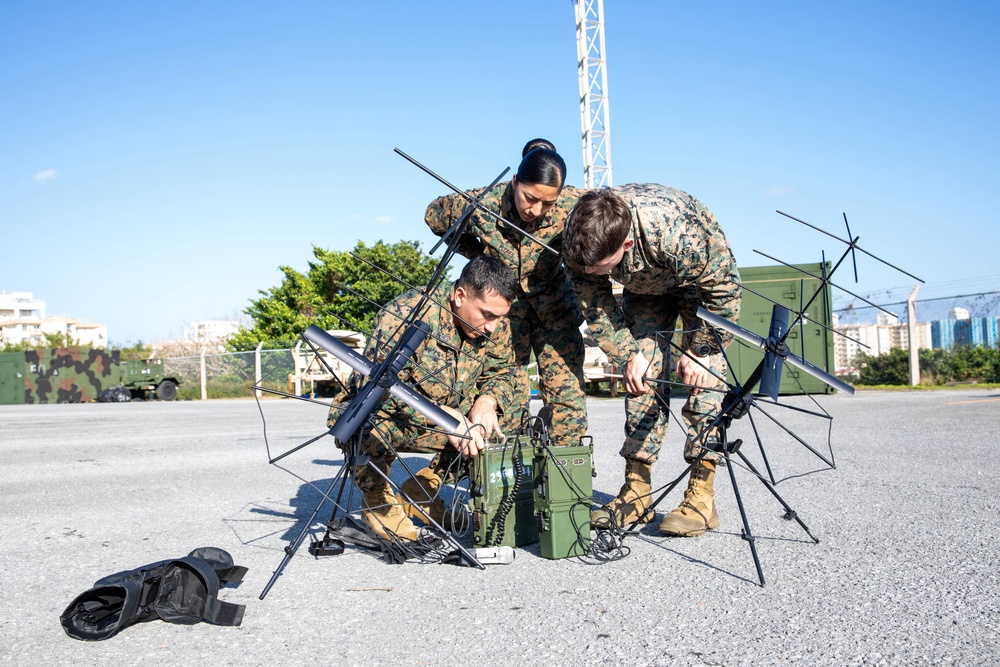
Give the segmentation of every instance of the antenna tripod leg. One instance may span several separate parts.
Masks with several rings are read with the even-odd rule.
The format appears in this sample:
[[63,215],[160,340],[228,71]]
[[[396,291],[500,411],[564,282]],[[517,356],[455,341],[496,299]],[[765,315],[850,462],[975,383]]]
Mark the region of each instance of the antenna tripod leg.
[[340,483],[342,492],[347,476],[344,466],[332,480],[326,492],[321,496],[320,500],[298,535],[291,543],[284,548],[285,555],[260,595],[258,599],[263,600],[281,575],[308,533],[326,500],[330,495],[336,485]]
[[787,520],[795,520],[809,537],[817,544],[821,541],[813,535],[806,524],[802,521],[798,514],[783,498],[769,481],[762,476],[742,452],[738,451],[736,453],[744,464],[759,480],[778,501],[782,506],[786,512],[783,518]]
[[[342,497],[349,480],[353,480],[356,469],[358,453],[360,446],[360,435],[351,438],[351,446],[344,456],[344,464],[339,472],[335,475],[325,493],[322,494],[318,503],[296,538],[284,548],[285,555],[260,595],[258,599],[263,600],[281,575],[293,556],[301,545],[326,501],[339,483],[339,487],[332,514],[326,525],[326,532],[321,540],[310,545],[310,552],[317,555],[313,548],[316,544],[326,545],[330,537],[330,527],[336,518]],[[338,554],[344,549],[341,544]]]
[[765,586],[765,580],[755,543],[755,537],[750,528],[741,493],[739,489],[731,459],[726,426],[720,425],[720,441],[719,450],[725,461],[743,525],[742,538],[748,542],[761,587]]
[[751,532],[740,492],[737,484],[731,456],[735,452],[739,459],[783,507],[786,513],[783,518],[787,520],[795,520],[803,530],[815,543],[819,543],[819,539],[811,533],[808,527],[801,519],[796,512],[784,499],[770,482],[762,476],[745,455],[739,449],[738,444],[733,447],[729,445],[724,425],[720,430],[721,439],[726,444],[721,446],[721,452],[726,462],[743,524],[743,537],[749,544],[762,588],[765,582],[755,544],[755,538]]

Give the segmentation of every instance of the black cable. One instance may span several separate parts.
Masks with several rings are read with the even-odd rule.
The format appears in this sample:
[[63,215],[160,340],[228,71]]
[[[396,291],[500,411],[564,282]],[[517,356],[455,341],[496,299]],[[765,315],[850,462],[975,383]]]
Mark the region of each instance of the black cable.
[[[485,541],[487,547],[499,546],[502,542],[504,537],[507,517],[510,511],[515,505],[521,487],[523,475],[523,468],[520,458],[521,450],[519,436],[515,436],[517,444],[516,452],[512,448],[511,457],[512,465],[514,469],[514,477],[510,492],[499,505],[487,531]],[[489,537],[495,531],[493,538]]]

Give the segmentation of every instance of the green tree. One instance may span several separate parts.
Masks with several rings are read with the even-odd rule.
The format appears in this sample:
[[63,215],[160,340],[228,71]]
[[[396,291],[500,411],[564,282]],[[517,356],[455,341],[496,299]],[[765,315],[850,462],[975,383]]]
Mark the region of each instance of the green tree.
[[[941,385],[952,382],[976,381],[981,382],[1000,382],[1000,349],[970,346],[961,346],[950,350],[940,349],[920,349],[919,355],[922,385]],[[909,353],[903,349],[892,349],[888,353],[878,356],[859,353],[856,363],[859,369],[858,385],[909,385]]]
[[950,350],[935,349],[931,350],[920,350],[920,362],[922,381],[929,384],[944,384],[950,382],[977,381],[986,382],[1000,382],[1000,349],[971,346],[960,346]]
[[116,346],[120,351],[120,361],[133,360],[142,360],[152,358],[152,350],[150,346],[145,344],[140,340],[132,345],[123,347]]
[[313,246],[315,261],[310,261],[305,274],[286,266],[279,267],[285,276],[280,285],[259,292],[261,298],[253,300],[244,312],[253,319],[253,328],[241,330],[230,339],[228,345],[234,350],[254,349],[259,342],[284,342],[290,345],[311,323],[328,330],[350,328],[366,332],[373,326],[379,305],[387,303],[407,289],[406,285],[423,286],[429,281],[437,265],[437,260],[423,252],[418,241],[402,241],[392,244],[379,241],[370,247],[359,241],[352,253],[385,270],[381,271],[345,252],[333,251]]
[[36,342],[25,340],[20,341],[16,343],[5,341],[2,347],[0,347],[0,352],[12,352],[52,348],[75,347],[80,345],[79,341],[74,340],[68,333],[50,333],[46,332],[42,334],[43,340]]
[[909,383],[909,356],[906,350],[894,348],[889,353],[877,356],[869,355],[863,352],[859,353],[856,364],[859,370],[858,385],[905,385]]

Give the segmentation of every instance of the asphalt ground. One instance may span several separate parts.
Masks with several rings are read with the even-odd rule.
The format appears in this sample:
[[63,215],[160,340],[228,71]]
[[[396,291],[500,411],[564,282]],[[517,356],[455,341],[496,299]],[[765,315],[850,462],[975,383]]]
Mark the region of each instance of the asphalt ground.
[[[310,485],[268,464],[263,435],[265,422],[273,454],[323,432],[324,408],[289,399],[265,401],[263,421],[255,401],[0,406],[0,497],[3,503],[0,572],[0,663],[23,665],[235,665],[258,664],[403,665],[994,665],[1000,662],[1000,604],[996,456],[1000,392],[972,389],[955,391],[869,392],[816,398],[832,420],[772,405],[751,412],[781,494],[820,542],[814,543],[762,484],[741,466],[734,469],[766,580],[760,587],[727,472],[716,482],[721,528],[698,538],[659,538],[654,524],[625,539],[628,556],[609,562],[542,558],[537,545],[519,549],[514,563],[481,569],[414,562],[393,566],[361,551],[314,559],[303,544],[263,602],[257,598],[321,497]],[[159,621],[134,626],[103,642],[81,642],[65,636],[58,618],[69,602],[104,575],[187,553],[206,544],[223,548],[250,571],[240,587],[223,589],[221,599],[247,605],[242,626],[174,625]],[[606,501],[621,484],[622,399],[591,399],[588,406],[596,450],[595,495]],[[284,460],[289,470],[325,489],[343,462],[327,437]],[[673,423],[662,460],[654,468],[654,483],[662,485],[682,474],[681,434]],[[746,440],[742,450],[763,471],[748,416],[733,423],[729,436]],[[827,466],[783,429],[788,429],[826,458],[829,435],[837,469],[804,474]],[[817,412],[809,398],[793,397],[781,403]],[[658,508],[668,512],[681,498],[682,484]]]

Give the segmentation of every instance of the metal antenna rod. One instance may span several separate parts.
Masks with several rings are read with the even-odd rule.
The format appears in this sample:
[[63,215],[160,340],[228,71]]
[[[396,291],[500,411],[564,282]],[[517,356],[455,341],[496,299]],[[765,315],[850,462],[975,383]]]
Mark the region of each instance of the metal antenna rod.
[[[519,227],[497,213],[482,205],[478,199],[471,196],[450,183],[399,149],[394,147],[395,152],[463,197],[478,209],[490,215],[517,232],[533,241],[554,254],[559,255],[557,251],[533,235]],[[486,191],[491,190],[509,169],[508,167],[494,182]]]
[[848,241],[841,238],[816,226],[776,209],[777,213],[803,224],[843,243],[896,270],[922,283],[926,282],[925,281],[894,265],[880,258],[856,245],[857,237],[852,241]]
[[[394,280],[409,289],[413,289],[418,291],[430,301],[461,321],[468,326],[473,327],[469,322],[451,310],[448,306],[434,298],[422,288],[413,285],[393,274],[384,268],[352,252],[351,256],[368,265]],[[485,331],[481,331],[482,337],[491,342],[495,342]],[[381,311],[383,305],[372,302]],[[359,294],[357,296],[370,301],[367,297]],[[345,289],[354,292],[345,286]]]
[[889,314],[893,314],[883,308],[852,292],[836,284],[829,281],[829,279],[823,279],[807,271],[766,254],[757,250],[753,251],[772,260],[780,263],[790,268],[792,268],[804,273],[812,277],[821,279],[828,284],[832,285],[871,306]]
[[[857,266],[856,257],[854,251],[855,246],[852,243],[851,250],[855,281],[856,285],[859,282],[857,270]],[[845,211],[843,215],[848,238],[853,238],[855,243],[858,239],[852,235],[847,218]]]
[[[812,322],[817,325],[835,335],[838,335],[849,340],[858,345],[870,350],[870,346],[820,322],[820,321],[813,319]],[[741,289],[749,292],[773,304],[780,304],[764,294],[755,290],[745,285],[741,285]],[[800,310],[795,322],[789,326],[792,327],[804,320],[810,318],[801,316],[806,314],[806,309],[802,307],[800,298]],[[800,290],[803,289],[800,285]]]

